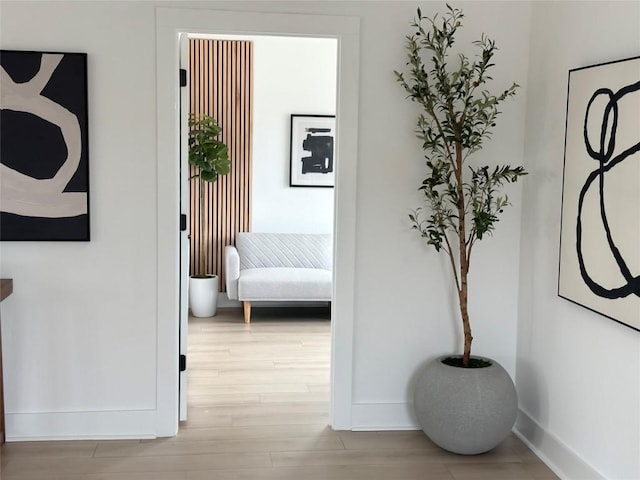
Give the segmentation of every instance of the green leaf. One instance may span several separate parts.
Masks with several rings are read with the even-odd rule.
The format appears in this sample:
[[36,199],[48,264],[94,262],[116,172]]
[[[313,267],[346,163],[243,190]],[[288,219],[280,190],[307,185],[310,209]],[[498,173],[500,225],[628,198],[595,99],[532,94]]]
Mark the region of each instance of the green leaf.
[[464,168],[464,164],[473,153],[480,151],[490,138],[500,112],[501,103],[516,93],[518,85],[514,83],[493,93],[489,87],[492,81],[490,73],[495,64],[497,48],[494,41],[483,34],[474,42],[475,54],[468,57],[464,54],[450,55],[450,48],[454,44],[457,30],[462,27],[463,12],[448,5],[443,15],[424,18],[420,9],[412,24],[413,33],[406,36],[406,71],[394,71],[395,78],[406,95],[419,109],[415,126],[415,134],[425,153],[426,172],[417,190],[423,193],[423,207],[408,215],[413,227],[428,244],[439,250],[443,249],[449,253],[454,265],[457,261],[448,249],[462,241],[470,250],[474,240],[483,238],[493,231],[505,206],[509,205],[507,196],[500,192],[501,187],[514,182],[526,174],[522,167],[500,166]]
[[205,170],[201,171],[200,177],[205,181],[210,182],[214,182],[217,178],[217,173],[214,171],[203,171]]
[[205,114],[199,116],[192,113],[189,116],[189,134],[188,138],[189,152],[189,163],[194,166],[200,171],[198,175],[200,179],[209,182],[213,182],[217,180],[218,175],[223,175],[229,173],[229,163],[227,146],[216,138],[221,134],[221,128],[216,122],[214,118]]

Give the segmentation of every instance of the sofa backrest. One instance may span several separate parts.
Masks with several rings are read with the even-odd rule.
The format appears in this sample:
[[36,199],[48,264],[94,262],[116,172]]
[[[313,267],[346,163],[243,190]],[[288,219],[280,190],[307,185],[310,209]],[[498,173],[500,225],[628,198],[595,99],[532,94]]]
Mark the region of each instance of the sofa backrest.
[[236,235],[236,246],[240,259],[240,269],[278,267],[301,268],[315,268],[331,270],[333,261],[332,256],[332,237],[328,234],[305,234],[271,233],[241,232]]

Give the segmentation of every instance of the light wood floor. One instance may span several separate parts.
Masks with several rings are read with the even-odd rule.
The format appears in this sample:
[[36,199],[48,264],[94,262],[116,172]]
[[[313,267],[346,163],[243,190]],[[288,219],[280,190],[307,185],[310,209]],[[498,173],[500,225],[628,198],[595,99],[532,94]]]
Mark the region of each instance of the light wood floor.
[[515,437],[511,436],[493,452],[479,456],[458,456],[439,450],[420,432],[335,432],[328,428],[330,323],[327,310],[283,310],[255,308],[251,325],[244,325],[241,310],[220,310],[214,319],[191,319],[189,357],[189,418],[175,438],[153,440],[10,443],[1,448],[1,476],[3,480],[352,480],[545,480],[558,478]]

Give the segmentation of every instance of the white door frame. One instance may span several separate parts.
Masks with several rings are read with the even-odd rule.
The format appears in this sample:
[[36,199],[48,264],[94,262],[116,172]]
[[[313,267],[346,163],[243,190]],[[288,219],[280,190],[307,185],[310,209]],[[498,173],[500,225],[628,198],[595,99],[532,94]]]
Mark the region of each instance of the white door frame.
[[330,426],[339,430],[351,429],[353,361],[355,250],[356,230],[356,185],[359,79],[359,19],[354,17],[219,11],[199,9],[156,8],[157,101],[157,394],[156,403],[158,436],[174,436],[178,429],[178,351],[179,233],[179,81],[179,33],[233,34],[330,37],[338,39],[337,122],[337,147],[334,229],[334,277],[332,311],[331,394]]
[[[188,43],[187,33],[178,35],[179,53],[179,68],[186,71],[186,86],[180,87],[179,100],[180,129],[179,176],[179,206],[180,214],[189,217],[189,199],[188,130],[188,117],[189,105],[188,84],[189,80]],[[179,280],[180,284],[179,297],[179,353],[180,357],[187,355],[188,345],[188,297],[190,249],[188,225],[186,229],[179,232],[179,251],[180,261]],[[179,421],[187,421],[188,365],[184,365],[185,370],[179,371]]]

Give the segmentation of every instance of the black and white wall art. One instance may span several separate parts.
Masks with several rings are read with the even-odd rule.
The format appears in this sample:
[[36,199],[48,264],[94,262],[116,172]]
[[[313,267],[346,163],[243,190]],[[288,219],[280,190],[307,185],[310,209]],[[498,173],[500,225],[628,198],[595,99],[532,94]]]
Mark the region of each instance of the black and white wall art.
[[640,329],[640,57],[628,59],[569,71],[564,170],[558,294],[562,297],[639,331]]
[[291,120],[290,187],[333,187],[335,183],[335,116],[323,115],[304,115],[292,114]]
[[87,55],[82,53],[58,53],[0,50],[0,240],[32,241],[45,240],[88,241],[90,237],[89,226],[88,118],[87,109]]

